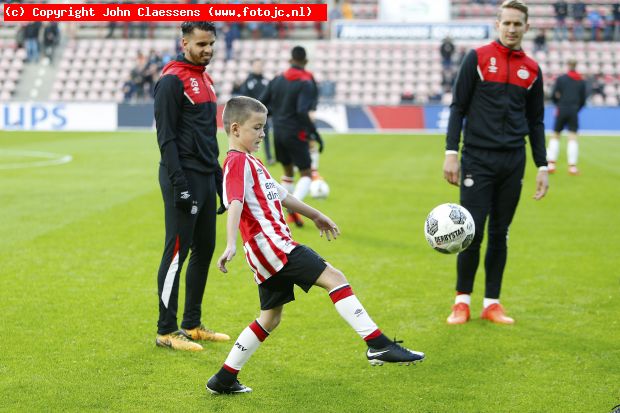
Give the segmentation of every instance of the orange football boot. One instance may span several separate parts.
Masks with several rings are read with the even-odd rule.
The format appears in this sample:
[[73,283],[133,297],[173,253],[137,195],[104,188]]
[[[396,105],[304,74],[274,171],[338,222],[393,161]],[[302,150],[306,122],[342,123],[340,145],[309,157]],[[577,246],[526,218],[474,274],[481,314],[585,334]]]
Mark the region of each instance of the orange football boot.
[[452,306],[452,312],[447,319],[447,323],[453,325],[459,324],[463,324],[470,320],[470,308],[468,304],[464,303],[458,303]]
[[287,218],[287,223],[291,224],[295,224],[298,227],[303,227],[303,221],[300,214],[293,212],[289,212]]
[[576,165],[570,165],[568,168],[568,174],[573,176],[577,176],[580,175],[580,172]]
[[505,311],[501,304],[494,303],[496,304],[492,304],[483,310],[480,318],[485,319],[495,323],[502,324],[514,324],[514,319],[505,315]]
[[556,170],[556,162],[552,161],[548,161],[548,173],[550,174],[554,174]]
[[207,328],[201,323],[199,326],[192,329],[183,329],[186,335],[190,337],[193,340],[212,341],[216,342],[227,341],[231,339],[227,334],[219,333]]

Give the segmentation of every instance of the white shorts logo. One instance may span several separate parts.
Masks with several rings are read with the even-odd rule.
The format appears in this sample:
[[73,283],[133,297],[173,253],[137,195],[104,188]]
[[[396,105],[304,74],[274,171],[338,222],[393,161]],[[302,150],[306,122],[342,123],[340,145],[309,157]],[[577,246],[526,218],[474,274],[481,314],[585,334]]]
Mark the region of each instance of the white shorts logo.
[[470,187],[474,185],[474,181],[473,179],[469,177],[464,179],[463,184],[466,187]]

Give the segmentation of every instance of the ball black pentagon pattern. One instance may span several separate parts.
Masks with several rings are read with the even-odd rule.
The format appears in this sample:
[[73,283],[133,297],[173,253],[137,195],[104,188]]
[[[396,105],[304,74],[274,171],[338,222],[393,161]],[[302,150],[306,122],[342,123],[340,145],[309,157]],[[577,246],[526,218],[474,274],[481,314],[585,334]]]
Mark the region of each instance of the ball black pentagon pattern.
[[438,220],[433,217],[432,218],[432,214],[427,217],[426,224],[426,231],[429,235],[434,236],[438,229]]
[[462,250],[464,250],[470,245],[473,240],[474,236],[474,234],[470,234],[466,236],[461,245],[462,246]]
[[456,206],[450,205],[451,211],[449,215],[449,217],[454,223],[455,224],[462,224],[465,222],[466,218],[465,214]]

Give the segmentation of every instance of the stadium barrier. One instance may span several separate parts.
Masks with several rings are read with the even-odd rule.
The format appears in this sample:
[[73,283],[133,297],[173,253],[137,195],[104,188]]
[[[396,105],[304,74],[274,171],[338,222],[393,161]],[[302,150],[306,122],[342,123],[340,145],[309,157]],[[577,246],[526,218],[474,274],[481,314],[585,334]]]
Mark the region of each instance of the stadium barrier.
[[[25,103],[12,102],[0,104],[0,130],[20,130],[25,131],[38,130],[61,131],[112,131],[120,129],[154,129],[153,103],[135,104],[98,103],[29,102]],[[419,106],[415,105],[389,106],[357,106],[337,104],[320,104],[317,110],[316,118],[318,126],[323,129],[341,133],[358,131],[369,132],[389,132],[423,130],[444,132],[447,127],[449,107],[436,105]],[[586,107],[580,113],[580,128],[583,132],[620,134],[620,107]],[[548,130],[553,126],[555,107],[548,106],[545,113],[545,124]],[[221,128],[221,104],[218,108],[218,123]]]

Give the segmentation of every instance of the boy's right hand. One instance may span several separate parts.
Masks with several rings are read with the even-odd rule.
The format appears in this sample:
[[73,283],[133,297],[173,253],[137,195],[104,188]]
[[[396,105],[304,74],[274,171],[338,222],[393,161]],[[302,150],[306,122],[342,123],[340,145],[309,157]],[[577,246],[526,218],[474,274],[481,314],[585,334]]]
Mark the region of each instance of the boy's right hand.
[[227,247],[226,249],[217,262],[217,266],[220,271],[224,273],[227,273],[228,271],[226,267],[226,263],[232,260],[236,253],[236,246],[231,246],[233,247]]
[[332,238],[335,239],[341,234],[337,226],[330,218],[320,212],[319,215],[315,218],[313,220],[316,226],[320,231],[320,235],[322,238],[324,234],[329,242]]

